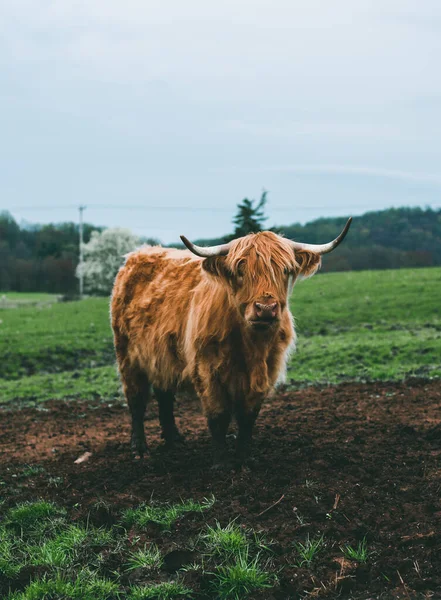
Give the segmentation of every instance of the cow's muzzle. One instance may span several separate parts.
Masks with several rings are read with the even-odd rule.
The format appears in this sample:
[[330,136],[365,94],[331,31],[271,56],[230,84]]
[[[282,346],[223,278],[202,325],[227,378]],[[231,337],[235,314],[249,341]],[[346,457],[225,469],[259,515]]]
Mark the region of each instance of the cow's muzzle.
[[252,317],[250,320],[251,326],[258,328],[264,328],[269,327],[275,324],[279,319],[279,304],[274,301],[266,303],[260,302],[254,302],[254,308]]

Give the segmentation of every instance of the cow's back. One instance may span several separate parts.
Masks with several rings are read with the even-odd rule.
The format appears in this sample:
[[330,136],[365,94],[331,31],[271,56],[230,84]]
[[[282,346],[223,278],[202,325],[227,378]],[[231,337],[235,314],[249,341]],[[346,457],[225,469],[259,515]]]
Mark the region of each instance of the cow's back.
[[139,369],[144,371],[153,385],[165,389],[173,387],[178,383],[185,365],[182,354],[183,339],[193,290],[201,279],[200,260],[193,257],[186,251],[145,246],[127,256],[127,260],[116,277],[111,302],[111,314],[117,358],[119,367]]

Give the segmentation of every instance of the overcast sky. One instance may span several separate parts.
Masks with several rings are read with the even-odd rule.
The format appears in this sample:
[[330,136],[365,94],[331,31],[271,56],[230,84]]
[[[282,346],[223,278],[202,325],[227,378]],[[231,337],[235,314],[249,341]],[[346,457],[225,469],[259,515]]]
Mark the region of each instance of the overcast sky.
[[128,227],[138,234],[156,236],[166,242],[176,241],[181,232],[190,237],[210,237],[230,231],[236,204],[245,196],[258,198],[263,188],[269,190],[268,224],[303,222],[322,216],[360,214],[369,210],[402,205],[441,206],[441,1],[432,0],[224,0],[215,3],[205,0],[2,0],[0,7],[0,209],[8,209],[19,221],[42,222],[77,219],[76,204],[87,204],[85,219],[96,224]]

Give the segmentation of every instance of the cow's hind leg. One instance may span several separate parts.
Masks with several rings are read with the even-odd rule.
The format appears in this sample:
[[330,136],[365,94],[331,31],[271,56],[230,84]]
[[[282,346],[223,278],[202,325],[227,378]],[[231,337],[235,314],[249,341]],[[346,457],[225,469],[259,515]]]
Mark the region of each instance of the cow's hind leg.
[[137,369],[135,370],[125,370],[121,371],[121,375],[125,397],[126,397],[131,414],[132,422],[131,445],[132,455],[136,458],[142,458],[148,449],[144,429],[144,419],[145,411],[150,395],[150,384],[145,373]]
[[162,431],[161,436],[165,441],[167,445],[171,445],[176,442],[182,440],[182,436],[179,431],[176,425],[174,415],[174,405],[175,397],[173,392],[169,390],[164,390],[154,387],[154,392],[158,403],[159,413],[159,419]]

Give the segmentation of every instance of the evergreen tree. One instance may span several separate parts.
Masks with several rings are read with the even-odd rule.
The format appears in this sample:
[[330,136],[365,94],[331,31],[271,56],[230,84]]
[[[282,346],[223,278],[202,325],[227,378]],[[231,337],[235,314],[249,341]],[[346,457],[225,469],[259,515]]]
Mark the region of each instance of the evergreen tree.
[[233,238],[241,237],[250,233],[255,233],[261,231],[264,223],[267,219],[264,214],[264,210],[267,199],[267,191],[264,190],[259,201],[251,200],[247,198],[237,205],[238,211],[233,220],[235,227]]

